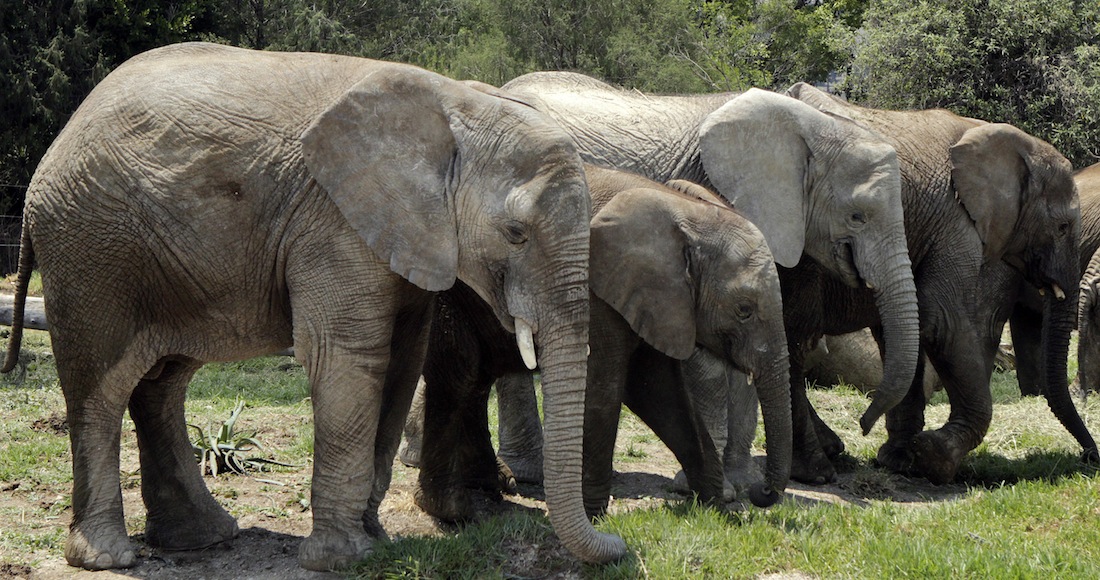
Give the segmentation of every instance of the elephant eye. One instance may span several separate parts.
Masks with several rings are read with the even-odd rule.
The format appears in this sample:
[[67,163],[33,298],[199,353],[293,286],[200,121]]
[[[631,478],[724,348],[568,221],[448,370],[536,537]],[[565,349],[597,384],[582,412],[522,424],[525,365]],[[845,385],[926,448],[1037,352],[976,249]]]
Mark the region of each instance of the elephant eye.
[[746,320],[752,316],[755,309],[753,304],[746,302],[742,302],[736,306],[735,310],[737,317],[741,320]]
[[510,220],[503,225],[503,232],[506,238],[510,243],[518,245],[524,243],[528,238],[527,228],[523,223],[515,220]]
[[1070,229],[1070,222],[1062,222],[1059,226],[1058,231],[1060,236],[1064,236],[1068,234]]
[[866,223],[866,219],[863,212],[856,211],[850,215],[850,219],[852,223],[858,225],[862,225]]

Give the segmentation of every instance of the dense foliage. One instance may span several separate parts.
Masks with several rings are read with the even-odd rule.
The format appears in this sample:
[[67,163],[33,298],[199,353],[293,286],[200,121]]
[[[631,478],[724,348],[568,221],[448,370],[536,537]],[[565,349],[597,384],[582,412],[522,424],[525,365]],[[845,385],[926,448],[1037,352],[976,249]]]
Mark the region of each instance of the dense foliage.
[[878,0],[868,9],[846,83],[851,100],[879,108],[918,108],[945,107],[963,115],[1011,123],[1054,144],[1077,168],[1100,161],[1100,3],[1095,0],[1016,0],[1010,3],[987,0],[959,0],[949,3],[902,0]]
[[1097,37],[1100,3],[1093,0],[1047,0],[934,2],[907,0],[616,0],[584,3],[566,0],[25,0],[0,3],[0,213],[17,212],[34,167],[60,128],[95,83],[131,55],[156,46],[185,40],[205,40],[261,49],[324,51],[409,62],[458,78],[472,78],[498,85],[527,71],[555,69],[583,71],[628,87],[657,92],[696,92],[743,89],[752,86],[782,88],[797,81],[833,82],[854,101],[881,107],[946,107],[962,114],[1013,123],[1055,144],[1079,167],[1100,159],[1100,41]]

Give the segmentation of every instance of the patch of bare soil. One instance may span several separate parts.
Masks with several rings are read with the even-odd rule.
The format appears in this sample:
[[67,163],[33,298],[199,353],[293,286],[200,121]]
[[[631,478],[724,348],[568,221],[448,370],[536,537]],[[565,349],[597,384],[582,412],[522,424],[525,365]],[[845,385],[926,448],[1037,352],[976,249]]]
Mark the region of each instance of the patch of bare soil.
[[[125,433],[122,446],[123,497],[127,523],[136,544],[141,547],[139,563],[131,569],[96,572],[84,571],[67,565],[60,553],[71,516],[68,484],[50,486],[37,482],[6,482],[0,493],[0,507],[6,513],[50,513],[44,522],[41,516],[4,522],[4,532],[16,534],[54,530],[57,543],[34,552],[21,554],[0,552],[0,578],[61,579],[101,579],[124,578],[191,579],[268,578],[277,580],[338,578],[338,574],[309,572],[298,567],[298,545],[311,530],[311,517],[308,509],[310,466],[248,476],[206,477],[210,492],[237,518],[242,533],[236,539],[199,551],[173,552],[150,548],[142,543],[144,520],[136,447],[132,433]],[[658,505],[685,498],[673,488],[673,479],[679,467],[671,453],[642,426],[626,427],[619,434],[617,473],[612,488],[611,514]],[[870,500],[885,499],[917,505],[956,497],[966,490],[961,486],[931,486],[926,482],[859,468],[854,469],[842,470],[837,484],[816,487],[791,484],[786,501],[866,504]],[[412,500],[418,471],[395,461],[391,488],[380,509],[381,521],[392,539],[462,533],[458,527],[444,525],[423,513]],[[509,572],[526,577],[580,577],[580,565],[564,571],[546,569],[546,562],[560,562],[565,549],[555,541],[533,546],[517,542],[503,547],[510,556]],[[518,494],[485,506],[487,512],[498,513],[514,510],[546,510],[540,485],[521,485]],[[294,437],[300,417],[269,421],[262,437],[275,448]],[[42,419],[34,426],[65,436],[63,421],[60,416]],[[729,509],[742,509],[742,503],[734,502]]]

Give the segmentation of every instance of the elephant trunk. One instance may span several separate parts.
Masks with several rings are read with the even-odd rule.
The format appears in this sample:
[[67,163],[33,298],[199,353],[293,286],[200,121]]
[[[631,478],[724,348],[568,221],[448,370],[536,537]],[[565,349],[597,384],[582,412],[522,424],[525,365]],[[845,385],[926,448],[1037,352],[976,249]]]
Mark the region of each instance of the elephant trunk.
[[[544,397],[544,485],[547,508],[552,526],[564,545],[581,560],[593,563],[605,563],[622,557],[626,552],[626,545],[618,536],[597,532],[588,519],[583,505],[581,468],[587,361],[587,333],[588,310],[587,291],[584,299],[557,305],[554,321],[566,321],[563,325],[544,326],[536,336]],[[562,311],[568,311],[569,315],[558,317]]]
[[[918,361],[920,333],[918,307],[912,269],[904,239],[884,247],[901,248],[869,268],[861,268],[864,278],[874,289],[875,302],[882,325],[883,379],[872,397],[872,402],[859,421],[865,436],[880,418],[903,399],[911,387]],[[882,275],[872,277],[864,272],[874,272]]]
[[1067,378],[1067,363],[1071,329],[1075,325],[1078,299],[1077,287],[1072,287],[1072,294],[1060,300],[1052,294],[1048,294],[1044,302],[1044,321],[1042,329],[1042,341],[1043,347],[1042,362],[1046,384],[1047,402],[1053,413],[1083,448],[1084,458],[1091,460],[1100,460],[1100,454],[1092,437],[1076,409],[1070,396]]
[[765,480],[763,486],[754,486],[749,493],[751,502],[758,507],[767,507],[780,499],[788,483],[791,469],[793,437],[789,375],[789,364],[785,345],[774,351],[783,353],[754,379],[764,424],[767,449],[767,461],[765,471]]

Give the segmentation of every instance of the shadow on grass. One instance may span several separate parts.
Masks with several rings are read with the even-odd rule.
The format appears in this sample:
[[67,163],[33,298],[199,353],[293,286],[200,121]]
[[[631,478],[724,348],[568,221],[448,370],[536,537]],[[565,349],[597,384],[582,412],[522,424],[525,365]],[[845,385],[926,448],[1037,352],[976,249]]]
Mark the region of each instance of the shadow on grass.
[[972,487],[994,488],[1023,481],[1041,481],[1051,483],[1079,474],[1092,476],[1100,472],[1100,465],[1083,462],[1079,455],[1068,451],[1049,451],[1035,450],[1020,458],[1011,458],[984,450],[970,453],[960,468],[955,480]]

